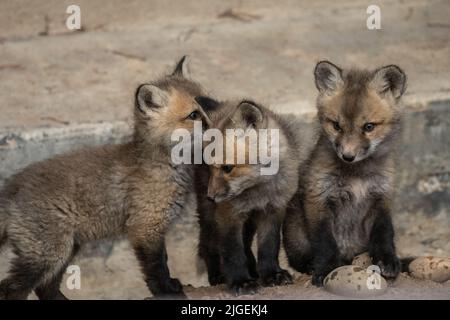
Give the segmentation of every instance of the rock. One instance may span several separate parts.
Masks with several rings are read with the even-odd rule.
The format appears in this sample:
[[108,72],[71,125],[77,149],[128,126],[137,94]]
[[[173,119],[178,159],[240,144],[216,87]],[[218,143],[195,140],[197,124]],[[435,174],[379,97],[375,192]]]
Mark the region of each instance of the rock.
[[351,265],[347,265],[338,268],[329,273],[324,280],[324,289],[335,294],[344,296],[362,298],[371,297],[383,294],[387,288],[387,284],[385,279],[380,274],[376,273],[368,272],[364,269],[358,266]]
[[450,279],[450,258],[443,258],[437,257],[430,256],[426,257],[421,257],[414,260],[410,263],[409,268],[410,274],[414,277],[420,279],[425,279],[432,280],[436,282],[444,282]]
[[352,265],[358,266],[364,269],[365,270],[370,266],[372,265],[372,260],[368,253],[366,252],[354,257],[354,258],[352,262]]

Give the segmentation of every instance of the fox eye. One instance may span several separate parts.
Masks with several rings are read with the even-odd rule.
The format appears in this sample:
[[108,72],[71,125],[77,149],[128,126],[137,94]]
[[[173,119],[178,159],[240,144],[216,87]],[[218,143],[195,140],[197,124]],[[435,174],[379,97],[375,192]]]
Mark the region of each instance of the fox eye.
[[192,120],[196,120],[200,118],[200,115],[198,111],[194,111],[190,113],[187,118],[191,119]]
[[342,131],[342,130],[338,122],[337,121],[333,121],[333,126],[335,130],[339,132]]
[[363,130],[366,132],[370,132],[374,130],[375,126],[375,124],[373,123],[366,123],[365,125],[364,123]]
[[222,165],[222,170],[226,173],[230,173],[233,169],[234,167],[231,165],[224,165],[223,167]]

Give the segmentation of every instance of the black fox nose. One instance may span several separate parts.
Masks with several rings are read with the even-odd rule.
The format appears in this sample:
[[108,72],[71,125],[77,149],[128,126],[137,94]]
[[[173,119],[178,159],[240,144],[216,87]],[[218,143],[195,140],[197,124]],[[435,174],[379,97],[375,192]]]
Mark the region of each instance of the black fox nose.
[[348,155],[344,154],[342,156],[344,160],[348,162],[352,162],[355,158],[356,157],[352,155]]
[[213,199],[215,198],[209,195],[207,195],[207,199],[210,201],[214,202],[215,200]]

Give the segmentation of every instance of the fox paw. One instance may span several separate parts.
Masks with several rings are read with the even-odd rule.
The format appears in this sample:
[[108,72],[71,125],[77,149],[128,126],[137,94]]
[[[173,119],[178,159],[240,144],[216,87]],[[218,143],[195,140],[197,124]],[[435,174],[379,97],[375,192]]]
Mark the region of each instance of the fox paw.
[[312,279],[312,284],[317,287],[321,287],[323,286],[323,282],[326,276],[327,275],[317,274],[313,274]]
[[183,287],[181,283],[178,279],[174,278],[170,278],[168,282],[167,291],[169,293],[177,294],[179,293],[183,293]]
[[381,275],[387,278],[396,278],[400,272],[401,270],[401,263],[399,259],[394,255],[390,256],[384,257],[383,258],[378,260],[377,265],[380,267],[381,271]]
[[160,289],[156,291],[156,292],[152,290],[155,296],[151,299],[187,299],[187,298],[183,291],[183,287],[181,283],[178,279],[172,278],[168,278],[167,280],[162,283],[160,283]]
[[258,291],[259,287],[259,285],[257,281],[253,279],[246,279],[248,280],[238,281],[234,281],[231,285],[230,287],[232,291],[236,296],[250,294],[254,294]]
[[275,286],[291,284],[293,283],[292,277],[287,270],[281,270],[276,272],[275,272],[266,276],[261,279],[263,286]]

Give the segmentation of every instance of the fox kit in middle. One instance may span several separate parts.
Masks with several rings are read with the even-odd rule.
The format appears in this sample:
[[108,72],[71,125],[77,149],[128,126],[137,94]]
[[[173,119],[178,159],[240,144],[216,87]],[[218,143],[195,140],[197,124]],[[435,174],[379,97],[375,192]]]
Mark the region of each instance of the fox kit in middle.
[[299,272],[313,272],[313,284],[320,286],[328,273],[337,267],[350,262],[355,255],[368,251],[374,264],[378,264],[381,270],[381,274],[387,277],[396,277],[400,269],[400,264],[395,252],[394,233],[390,213],[394,167],[392,151],[393,144],[400,131],[401,121],[400,98],[405,91],[406,77],[401,69],[393,65],[380,68],[374,71],[354,70],[345,71],[324,60],[317,65],[315,71],[315,79],[319,94],[317,101],[318,114],[321,130],[319,139],[300,178],[300,188],[289,207],[284,225],[284,244],[290,265]]
[[[211,114],[213,126],[225,134],[228,129],[241,129],[245,132],[250,129],[255,129],[259,140],[260,137],[259,129],[277,129],[279,133],[279,168],[277,173],[270,175],[261,175],[262,164],[237,164],[235,159],[224,164],[215,164],[196,169],[196,188],[200,225],[200,233],[199,254],[206,262],[209,280],[212,285],[225,281],[236,294],[254,292],[258,286],[257,277],[261,280],[263,285],[277,285],[290,283],[292,279],[288,272],[280,268],[278,258],[280,243],[280,231],[285,212],[285,207],[297,189],[299,143],[296,137],[294,123],[251,101],[243,101],[237,104],[223,103]],[[252,253],[251,244],[256,232],[258,251],[256,260]],[[231,148],[242,148],[235,144],[231,142]],[[229,153],[230,147],[227,143],[224,149]]]

